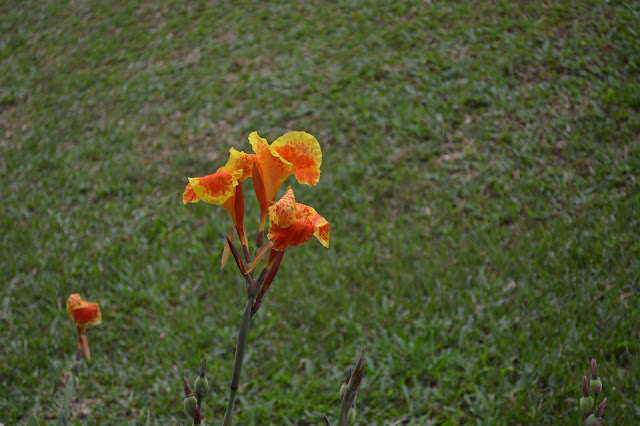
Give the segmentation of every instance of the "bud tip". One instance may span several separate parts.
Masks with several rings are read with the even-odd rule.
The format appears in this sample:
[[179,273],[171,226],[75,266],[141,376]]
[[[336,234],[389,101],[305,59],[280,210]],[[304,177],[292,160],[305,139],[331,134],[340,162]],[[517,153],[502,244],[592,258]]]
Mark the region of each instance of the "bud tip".
[[194,424],[197,425],[201,424],[201,415],[199,406],[196,405],[193,416]]
[[200,372],[200,377],[203,378],[205,377],[206,363],[206,358],[203,358],[202,361]]
[[603,400],[598,406],[594,414],[596,418],[600,418],[602,415],[606,405],[607,399],[608,398],[604,398]]
[[187,397],[193,395],[193,393],[191,389],[190,384],[187,378],[185,376],[184,378],[184,386],[185,396]]

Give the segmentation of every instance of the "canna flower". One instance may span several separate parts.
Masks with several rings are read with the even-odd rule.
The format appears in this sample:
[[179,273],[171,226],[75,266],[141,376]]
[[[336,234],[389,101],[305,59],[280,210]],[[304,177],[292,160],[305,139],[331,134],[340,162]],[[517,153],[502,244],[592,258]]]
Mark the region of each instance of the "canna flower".
[[260,137],[257,132],[251,132],[249,140],[256,155],[257,160],[254,166],[253,177],[254,187],[261,209],[259,232],[259,241],[264,230],[269,209],[284,181],[293,174],[299,182],[313,187],[319,180],[322,157],[320,146],[315,137],[308,133],[296,131],[286,133],[269,145],[266,140]]
[[272,241],[273,245],[265,266],[258,280],[261,286],[251,312],[255,314],[260,307],[264,296],[277,274],[286,247],[299,245],[305,243],[314,235],[324,247],[329,247],[329,232],[330,224],[310,206],[296,202],[290,185],[284,196],[269,208],[269,216],[270,226],[267,238]]
[[273,250],[278,251],[282,251],[289,246],[296,246],[304,243],[314,236],[318,239],[323,246],[329,247],[329,232],[330,224],[311,207],[300,203],[296,202],[291,186],[289,186],[285,195],[277,202],[269,208],[269,214],[270,226],[268,235],[268,239],[274,241]]
[[77,327],[79,337],[78,346],[78,352],[84,347],[85,356],[89,362],[90,360],[90,353],[88,341],[86,335],[86,331],[87,325],[97,325],[101,323],[102,319],[100,309],[98,303],[91,303],[82,299],[79,294],[71,294],[67,301],[67,310]]
[[219,168],[216,173],[202,177],[190,178],[183,195],[183,203],[203,201],[208,203],[221,205],[227,212],[237,230],[242,244],[248,257],[248,244],[244,222],[244,202],[242,186],[242,180],[252,176],[253,165],[255,161],[255,155],[244,153],[231,148],[230,157],[226,165]]

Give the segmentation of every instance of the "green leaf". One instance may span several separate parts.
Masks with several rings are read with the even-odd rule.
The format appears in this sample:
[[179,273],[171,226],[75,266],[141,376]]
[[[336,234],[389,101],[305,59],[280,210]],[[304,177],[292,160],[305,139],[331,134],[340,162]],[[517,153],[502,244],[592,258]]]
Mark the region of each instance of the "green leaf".
[[35,414],[34,415],[32,412],[27,421],[26,426],[39,426],[39,423]]
[[67,382],[64,394],[63,401],[61,409],[59,413],[58,422],[59,425],[67,425],[68,423],[67,418],[67,414],[69,411],[71,400],[75,389],[75,379],[72,374],[67,380]]
[[147,415],[145,423],[146,426],[151,426],[151,409],[150,404],[147,411]]

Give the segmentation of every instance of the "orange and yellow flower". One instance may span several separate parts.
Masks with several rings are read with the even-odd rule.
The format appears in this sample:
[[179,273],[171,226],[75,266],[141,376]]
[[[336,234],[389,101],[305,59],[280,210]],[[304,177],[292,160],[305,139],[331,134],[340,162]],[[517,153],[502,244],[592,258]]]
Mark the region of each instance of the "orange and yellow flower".
[[314,235],[324,247],[329,247],[329,236],[330,224],[310,206],[296,202],[290,185],[284,196],[269,208],[269,217],[270,225],[268,235],[268,239],[274,243],[261,275],[265,278],[251,310],[254,314],[260,307],[264,296],[277,274],[286,247],[299,245],[305,243]]
[[314,236],[319,240],[322,245],[329,248],[329,234],[330,224],[311,207],[300,203],[296,202],[293,192],[290,186],[289,186],[285,195],[277,202],[269,208],[269,215],[270,225],[268,235],[268,239],[274,242],[273,250],[278,251],[282,251],[289,246],[296,246],[304,243]]
[[98,303],[93,303],[83,300],[79,294],[71,294],[67,301],[67,310],[76,325],[79,335],[78,350],[80,350],[84,347],[85,355],[90,362],[90,354],[88,341],[86,335],[86,329],[88,325],[97,325],[101,323],[102,317]]
[[242,187],[242,181],[251,176],[256,156],[230,148],[230,157],[226,165],[219,168],[216,173],[202,177],[190,178],[183,195],[183,203],[203,201],[208,203],[221,205],[227,212],[238,232],[241,242],[244,247],[248,246],[247,238],[244,223],[244,203]]
[[264,230],[269,209],[284,181],[293,174],[299,182],[313,187],[319,180],[322,155],[319,143],[314,136],[305,132],[294,131],[286,133],[269,145],[267,141],[254,132],[250,134],[249,140],[256,155],[256,160],[253,174],[254,186],[261,209],[259,232]]

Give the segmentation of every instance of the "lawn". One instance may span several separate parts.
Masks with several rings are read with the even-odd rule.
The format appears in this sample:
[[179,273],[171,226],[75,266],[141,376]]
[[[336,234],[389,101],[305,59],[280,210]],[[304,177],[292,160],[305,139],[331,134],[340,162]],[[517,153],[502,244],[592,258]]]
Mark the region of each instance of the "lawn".
[[[75,424],[142,424],[149,410],[157,424],[192,424],[182,410],[182,377],[195,377],[202,357],[208,358],[211,395],[202,406],[206,423],[217,424],[224,415],[237,332],[246,296],[233,262],[219,272],[222,242],[231,222],[222,208],[201,203],[184,206],[181,199],[188,177],[210,174],[226,162],[229,148],[252,152],[247,137],[255,129],[270,142],[288,130],[304,130],[316,136],[324,151],[319,185],[309,188],[289,178],[299,202],[311,205],[332,224],[329,250],[314,241],[287,251],[280,272],[252,324],[236,410],[236,424],[320,425],[322,413],[338,418],[340,380],[363,346],[369,362],[358,400],[357,424],[579,424],[580,380],[593,356],[598,360],[608,402],[604,417],[610,425],[637,424],[640,412],[640,2],[602,1],[237,2],[11,1],[0,2],[0,282],[0,424],[20,424],[32,412],[42,421],[55,420],[78,338],[64,305],[71,292],[100,303],[104,323],[88,330],[93,360],[82,367],[78,393],[71,406]],[[249,235],[255,234],[258,209],[250,181],[245,181]]]

